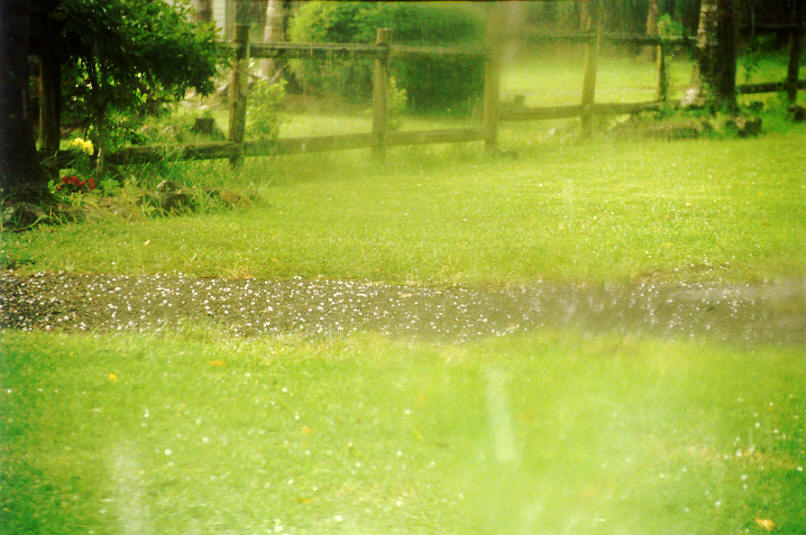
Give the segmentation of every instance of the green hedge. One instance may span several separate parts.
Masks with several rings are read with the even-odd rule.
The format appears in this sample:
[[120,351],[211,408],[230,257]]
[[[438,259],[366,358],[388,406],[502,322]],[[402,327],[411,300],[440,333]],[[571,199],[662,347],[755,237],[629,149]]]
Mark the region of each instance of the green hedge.
[[[407,3],[326,2],[313,1],[307,3],[300,8],[291,22],[289,33],[292,41],[363,43],[374,43],[377,28],[384,27],[392,29],[394,43],[430,45],[457,45],[479,43],[483,37],[484,25],[473,9],[457,6]],[[399,89],[405,90],[410,109],[417,111],[448,110],[455,113],[469,113],[474,101],[480,98],[483,82],[483,60],[476,58],[453,58],[426,57],[394,60],[391,71]],[[365,59],[342,59],[332,58],[325,67],[314,61],[293,60],[291,67],[293,73],[306,91],[322,95],[334,95],[353,102],[367,102],[372,96],[372,62]]]

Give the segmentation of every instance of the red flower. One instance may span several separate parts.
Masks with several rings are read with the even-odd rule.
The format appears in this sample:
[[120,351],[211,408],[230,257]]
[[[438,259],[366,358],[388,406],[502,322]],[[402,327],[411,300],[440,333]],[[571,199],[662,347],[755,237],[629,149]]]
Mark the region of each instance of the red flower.
[[65,191],[68,193],[85,193],[96,188],[93,177],[85,180],[75,175],[70,175],[61,177],[61,184],[56,187],[56,191]]

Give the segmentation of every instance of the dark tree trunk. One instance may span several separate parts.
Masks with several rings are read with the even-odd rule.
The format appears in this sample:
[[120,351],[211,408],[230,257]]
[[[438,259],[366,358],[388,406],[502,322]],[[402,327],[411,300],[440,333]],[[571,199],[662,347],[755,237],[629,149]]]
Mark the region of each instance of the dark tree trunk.
[[0,0],[0,194],[4,201],[8,199],[37,202],[49,199],[47,184],[48,177],[41,167],[34,140],[34,133],[30,122],[24,113],[24,95],[28,80],[28,52],[30,32],[30,2],[26,0]]
[[788,45],[788,49],[789,57],[787,73],[787,100],[790,105],[795,105],[797,101],[797,82],[799,78],[799,70],[801,49],[801,30],[799,25],[802,24],[803,0],[793,0],[791,15],[791,22],[797,26],[790,31]]
[[707,107],[735,109],[736,105],[736,86],[735,82],[736,66],[736,14],[733,0],[702,0],[697,38],[697,58],[692,77],[692,87],[689,91],[689,96],[696,95],[696,99],[702,101]]
[[51,51],[40,54],[39,61],[40,70],[39,99],[39,152],[43,158],[45,170],[54,179],[58,173],[58,169],[55,165],[55,157],[58,152],[61,134],[60,125],[61,97],[61,65],[56,54]]

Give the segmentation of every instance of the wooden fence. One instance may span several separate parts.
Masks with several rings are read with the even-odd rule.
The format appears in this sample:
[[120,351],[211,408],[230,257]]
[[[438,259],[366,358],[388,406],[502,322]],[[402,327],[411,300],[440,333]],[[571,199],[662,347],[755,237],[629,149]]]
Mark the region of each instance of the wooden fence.
[[[389,63],[392,58],[423,55],[490,57],[486,48],[468,48],[396,45],[391,43],[391,32],[387,29],[378,29],[376,44],[304,43],[249,43],[248,25],[237,25],[233,42],[227,45],[232,48],[234,57],[229,97],[229,126],[228,141],[166,146],[134,146],[125,148],[108,155],[107,162],[111,164],[148,163],[162,160],[227,159],[237,162],[244,157],[370,148],[377,159],[382,160],[388,146],[477,141],[487,141],[490,135],[485,127],[441,130],[409,131],[393,131],[388,128],[388,115]],[[366,133],[251,141],[244,139],[247,105],[248,62],[250,58],[315,59],[327,59],[336,56],[374,58],[372,113],[372,130]]]
[[[656,36],[603,33],[600,28],[589,27],[587,32],[568,34],[544,34],[531,36],[532,41],[542,43],[582,43],[585,47],[583,83],[581,103],[576,105],[524,108],[501,110],[500,119],[506,121],[555,119],[581,117],[581,133],[584,138],[592,133],[593,115],[634,113],[647,110],[660,109],[668,103],[669,94],[668,63],[669,52],[672,47],[691,46],[694,40],[687,38],[663,38]],[[651,101],[628,103],[595,103],[595,90],[600,46],[604,42],[656,47],[657,75],[656,99]]]
[[[391,42],[391,30],[378,28],[375,44],[305,43],[249,43],[249,25],[237,25],[234,40],[226,44],[233,52],[233,66],[229,97],[229,124],[227,141],[177,145],[130,146],[106,155],[106,163],[116,165],[162,161],[226,159],[236,163],[246,157],[370,148],[377,160],[383,160],[388,146],[480,141],[490,150],[496,147],[499,121],[536,120],[581,117],[581,136],[590,136],[594,115],[631,113],[662,108],[669,103],[667,59],[670,47],[693,46],[692,38],[671,38],[603,33],[599,28],[589,27],[587,32],[533,36],[534,41],[557,43],[582,43],[586,47],[581,104],[551,107],[509,108],[500,106],[500,46],[472,48],[397,45]],[[366,133],[251,141],[244,139],[248,101],[247,96],[248,64],[250,58],[283,58],[326,59],[334,56],[360,56],[374,59],[372,111],[372,130]],[[388,128],[389,61],[393,58],[421,55],[482,57],[486,62],[483,101],[483,120],[481,125],[473,128],[415,131],[395,131]],[[622,103],[596,103],[594,98],[599,50],[603,41],[657,47],[657,81],[656,99],[648,102]],[[787,76],[783,82],[739,85],[736,90],[739,94],[786,91],[793,103],[798,89],[806,89],[806,81],[798,79],[800,27],[792,25]],[[73,153],[60,150],[60,161],[68,161]],[[489,42],[500,42],[494,31]]]
[[784,81],[737,85],[737,94],[748,94],[774,92],[786,92],[789,104],[794,105],[797,99],[797,90],[806,88],[806,80],[799,80],[800,48],[803,30],[800,20],[799,4],[795,3],[793,11],[793,17],[796,23],[759,26],[755,28],[762,30],[768,29],[776,31],[788,30],[788,60],[786,77]]

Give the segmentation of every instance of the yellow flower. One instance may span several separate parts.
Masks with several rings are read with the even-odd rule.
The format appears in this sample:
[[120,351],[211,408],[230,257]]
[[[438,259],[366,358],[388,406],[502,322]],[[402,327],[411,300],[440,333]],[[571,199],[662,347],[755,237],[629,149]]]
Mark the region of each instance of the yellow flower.
[[89,155],[92,155],[94,152],[94,147],[91,141],[80,138],[76,138],[72,140],[71,146],[78,148],[80,151],[84,152]]
[[755,522],[758,526],[764,530],[769,531],[774,530],[776,526],[772,519],[767,519],[755,518]]

